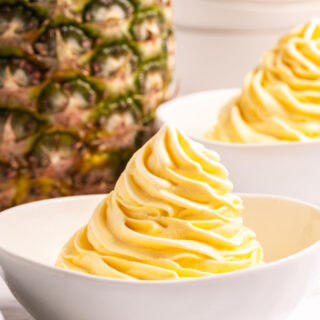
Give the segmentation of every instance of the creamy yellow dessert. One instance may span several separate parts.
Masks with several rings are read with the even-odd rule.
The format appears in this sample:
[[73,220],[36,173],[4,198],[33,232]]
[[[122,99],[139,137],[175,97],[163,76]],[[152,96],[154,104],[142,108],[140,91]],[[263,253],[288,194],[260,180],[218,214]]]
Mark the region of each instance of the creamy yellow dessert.
[[280,40],[277,46],[263,56],[260,66],[246,76],[242,93],[227,104],[221,111],[218,122],[212,131],[208,133],[207,137],[225,142],[248,143],[264,143],[282,141],[304,141],[320,137],[320,19],[315,18],[303,26],[294,30]]
[[88,224],[76,233],[64,247],[57,261],[57,266],[68,269],[95,275],[114,278],[148,280],[161,280],[208,276],[215,273],[223,273],[256,266],[262,263],[262,250],[256,239],[254,232],[243,226],[241,214],[243,209],[242,200],[231,192],[232,186],[225,168],[219,161],[218,155],[188,138],[173,126],[164,126],[153,138],[134,154],[117,183],[115,188],[96,209]]

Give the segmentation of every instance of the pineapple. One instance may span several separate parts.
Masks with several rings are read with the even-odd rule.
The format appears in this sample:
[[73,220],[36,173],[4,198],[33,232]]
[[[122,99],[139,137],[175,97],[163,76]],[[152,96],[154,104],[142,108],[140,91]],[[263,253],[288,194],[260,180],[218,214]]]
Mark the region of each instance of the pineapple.
[[17,204],[44,198],[87,193],[105,193],[113,188],[114,183],[129,157],[139,146],[151,123],[155,108],[167,98],[174,65],[175,45],[172,23],[171,0],[0,0],[0,210]]

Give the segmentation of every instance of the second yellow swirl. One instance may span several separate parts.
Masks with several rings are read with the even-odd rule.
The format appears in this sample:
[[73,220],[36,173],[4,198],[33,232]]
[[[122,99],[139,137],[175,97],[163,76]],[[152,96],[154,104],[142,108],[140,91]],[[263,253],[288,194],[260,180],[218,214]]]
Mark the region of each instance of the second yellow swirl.
[[226,142],[251,143],[286,141],[302,141],[320,137],[320,19],[315,18],[303,26],[298,28],[280,40],[277,46],[265,54],[259,67],[246,77],[242,93],[222,109],[218,123],[212,132],[208,133],[209,138]]
[[218,156],[201,145],[192,141],[172,126],[164,126],[159,133],[134,155],[117,183],[115,188],[97,208],[87,226],[76,233],[63,249],[57,261],[59,267],[101,276],[128,279],[155,280],[174,279],[206,276],[211,274],[233,271],[257,265],[262,262],[262,251],[253,232],[242,225],[241,213],[243,208],[240,198],[230,193],[232,185],[228,179],[226,169],[220,164]]

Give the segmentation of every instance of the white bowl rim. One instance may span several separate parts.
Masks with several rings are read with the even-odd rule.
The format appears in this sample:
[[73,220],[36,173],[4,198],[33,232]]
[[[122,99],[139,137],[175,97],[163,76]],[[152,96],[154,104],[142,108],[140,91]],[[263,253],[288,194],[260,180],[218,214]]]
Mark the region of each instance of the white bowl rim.
[[[0,252],[7,256],[12,260],[19,262],[20,264],[32,266],[33,268],[45,270],[52,274],[58,274],[93,282],[92,281],[117,285],[137,286],[142,287],[149,286],[178,285],[199,284],[212,280],[216,281],[227,278],[240,276],[244,274],[263,272],[263,270],[268,269],[269,270],[275,268],[279,265],[294,260],[298,257],[302,257],[315,248],[320,245],[320,240],[310,246],[302,250],[287,257],[268,263],[253,267],[231,272],[215,274],[203,277],[173,280],[138,280],[110,278],[92,275],[65,269],[45,264],[41,262],[37,262],[6,250],[0,245]],[[0,212],[0,215],[7,214],[19,207],[33,206],[43,202],[50,202],[73,201],[78,199],[89,198],[103,199],[105,195],[99,194],[94,195],[88,195],[64,197],[42,200],[20,205]],[[282,196],[265,194],[241,193],[237,193],[241,196],[249,198],[256,198],[275,199],[293,202],[297,204],[303,205],[320,212],[320,207],[308,203],[304,201]]]
[[[203,144],[209,144],[213,146],[221,146],[235,148],[243,149],[262,148],[272,148],[295,147],[299,145],[320,145],[320,138],[316,138],[305,141],[283,141],[267,143],[245,143],[223,142],[203,137],[199,137],[192,135],[188,135],[193,139]],[[234,98],[240,93],[241,89],[239,88],[224,88],[222,89],[218,89],[201,91],[194,93],[184,95],[173,99],[163,103],[159,107],[156,111],[156,120],[160,120],[161,124],[167,123],[162,115],[162,110],[172,107],[178,102],[180,105],[184,101],[206,95],[213,95],[216,93],[230,93],[230,98]]]

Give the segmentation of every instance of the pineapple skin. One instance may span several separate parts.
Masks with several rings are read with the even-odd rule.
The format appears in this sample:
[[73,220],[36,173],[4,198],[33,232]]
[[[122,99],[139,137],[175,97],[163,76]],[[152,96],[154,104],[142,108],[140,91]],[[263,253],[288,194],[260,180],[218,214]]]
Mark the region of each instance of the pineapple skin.
[[0,210],[22,203],[59,196],[109,192],[132,154],[140,145],[152,126],[154,112],[158,105],[167,99],[174,67],[175,43],[172,22],[171,0],[46,0],[40,1],[0,0]]

